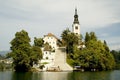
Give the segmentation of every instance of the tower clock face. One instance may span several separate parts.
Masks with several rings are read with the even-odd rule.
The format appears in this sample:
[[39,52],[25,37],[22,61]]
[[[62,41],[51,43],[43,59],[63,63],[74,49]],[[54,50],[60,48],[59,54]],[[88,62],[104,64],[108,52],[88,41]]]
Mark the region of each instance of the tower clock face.
[[78,28],[78,26],[75,26],[76,31]]

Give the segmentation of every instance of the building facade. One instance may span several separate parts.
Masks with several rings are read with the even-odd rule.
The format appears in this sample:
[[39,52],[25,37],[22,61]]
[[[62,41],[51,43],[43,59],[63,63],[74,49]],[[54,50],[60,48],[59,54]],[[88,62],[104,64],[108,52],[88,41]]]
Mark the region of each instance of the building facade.
[[48,35],[44,35],[43,41],[44,39],[44,44],[47,43],[53,48],[51,49],[55,49],[54,50],[58,48],[57,44],[58,40],[58,38],[54,35],[51,33],[46,34]]

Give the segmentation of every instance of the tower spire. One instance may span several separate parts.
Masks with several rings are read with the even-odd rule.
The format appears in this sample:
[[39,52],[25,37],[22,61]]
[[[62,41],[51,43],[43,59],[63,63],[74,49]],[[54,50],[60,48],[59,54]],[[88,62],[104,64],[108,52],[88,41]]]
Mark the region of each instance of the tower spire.
[[74,21],[73,23],[75,24],[75,23],[79,24],[79,22],[77,12],[77,8],[75,8],[75,10]]
[[75,8],[75,15],[77,15],[77,8]]

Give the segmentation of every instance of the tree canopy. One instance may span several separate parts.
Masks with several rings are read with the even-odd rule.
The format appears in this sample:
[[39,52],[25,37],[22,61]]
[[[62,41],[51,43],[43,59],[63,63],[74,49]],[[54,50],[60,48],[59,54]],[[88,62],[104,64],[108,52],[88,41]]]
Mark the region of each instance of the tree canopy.
[[83,68],[87,70],[95,69],[100,70],[106,70],[113,69],[115,65],[115,63],[114,58],[112,54],[106,50],[104,44],[100,41],[91,41],[93,40],[89,41],[88,46],[82,50],[80,51],[78,51],[80,50],[76,51],[77,52],[75,53],[80,55],[74,57],[77,58],[79,60],[79,64],[77,65],[79,65]]
[[79,37],[81,36],[77,37],[79,36],[75,34],[69,31],[71,30],[67,29],[66,30],[65,29],[61,35],[63,42],[64,45],[66,45],[66,49],[67,53],[73,53],[73,47],[76,45],[78,45],[80,38]]
[[13,66],[16,72],[17,71],[28,71],[32,68],[33,64],[33,62],[37,62],[39,58],[40,60],[42,55],[42,53],[40,48],[33,46],[30,45],[30,37],[29,37],[27,32],[24,30],[23,30],[19,32],[16,32],[15,37],[10,43],[11,43],[11,47],[10,50],[11,48],[11,53],[9,53],[10,55],[13,59]]
[[115,59],[116,64],[115,69],[120,69],[120,51],[118,51],[112,50],[111,52],[113,55]]
[[[97,37],[94,32],[90,32],[90,33],[87,32],[85,36],[85,45],[86,47],[82,49],[79,49],[77,45],[73,47],[72,58],[71,55],[69,55],[67,56],[68,60],[67,58],[69,64],[72,66],[82,66],[80,67],[86,70],[90,70],[94,69],[99,70],[108,70],[113,69],[115,65],[115,61],[113,56],[110,52],[109,47],[108,48],[107,44],[105,40],[103,44],[99,39],[98,41]],[[74,37],[73,40],[75,40]]]
[[34,37],[34,45],[39,47],[43,47],[44,41],[42,38],[38,38]]

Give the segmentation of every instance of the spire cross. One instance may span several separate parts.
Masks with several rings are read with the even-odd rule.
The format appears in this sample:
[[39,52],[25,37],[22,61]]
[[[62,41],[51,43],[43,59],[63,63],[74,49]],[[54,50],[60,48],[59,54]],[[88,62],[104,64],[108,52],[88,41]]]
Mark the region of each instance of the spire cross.
[[77,15],[77,8],[75,8],[75,15]]

